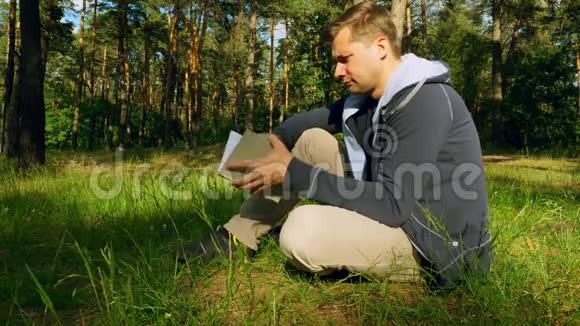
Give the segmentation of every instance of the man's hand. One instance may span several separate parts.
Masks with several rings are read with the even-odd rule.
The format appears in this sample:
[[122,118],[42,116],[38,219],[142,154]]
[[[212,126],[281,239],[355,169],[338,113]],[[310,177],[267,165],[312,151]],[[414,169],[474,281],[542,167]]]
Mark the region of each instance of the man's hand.
[[248,160],[236,162],[232,162],[226,165],[226,169],[244,172],[251,170],[251,172],[246,174],[241,178],[232,181],[232,185],[238,188],[249,191],[254,194],[261,193],[272,187],[283,183],[286,172],[288,168],[289,164],[293,157],[286,147],[276,135],[270,134],[267,139],[272,147],[272,151],[264,158],[256,160]]

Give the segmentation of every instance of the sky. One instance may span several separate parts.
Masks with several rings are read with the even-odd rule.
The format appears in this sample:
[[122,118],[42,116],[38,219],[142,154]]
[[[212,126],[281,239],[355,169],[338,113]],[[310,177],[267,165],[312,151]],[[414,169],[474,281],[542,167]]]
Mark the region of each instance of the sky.
[[75,12],[70,10],[66,10],[63,19],[63,21],[69,21],[73,23],[75,27],[75,33],[80,23],[80,11],[82,8],[82,1],[84,0],[73,0],[74,8],[79,12]]
[[[80,21],[80,12],[82,8],[82,0],[73,0],[74,7],[77,12],[70,10],[66,10],[62,21],[69,21],[73,23],[75,27],[74,32],[77,32],[79,27]],[[278,45],[279,40],[285,38],[285,29],[283,24],[279,23],[275,27],[275,46],[279,46]]]
[[[80,24],[80,13],[82,6],[83,0],[72,0],[73,5],[75,10],[65,10],[65,14],[62,21],[69,21],[73,23],[75,27],[75,32],[77,32]],[[285,29],[282,23],[278,23],[275,27],[275,42],[277,46],[279,40],[285,38]],[[0,0],[0,3],[8,3],[10,0]],[[87,1],[87,7],[93,1],[89,0],[85,0]]]

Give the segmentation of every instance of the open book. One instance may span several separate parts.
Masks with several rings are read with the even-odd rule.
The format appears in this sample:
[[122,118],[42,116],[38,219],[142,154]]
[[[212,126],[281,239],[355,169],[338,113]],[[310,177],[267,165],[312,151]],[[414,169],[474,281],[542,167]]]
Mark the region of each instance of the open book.
[[[267,138],[269,134],[263,134],[247,131],[242,135],[234,131],[230,131],[230,135],[226,144],[218,170],[219,175],[231,181],[242,177],[244,173],[236,171],[231,171],[226,169],[225,167],[226,163],[247,160],[254,160],[262,158],[268,154],[272,149]],[[279,202],[281,196],[275,195],[263,196],[269,199]],[[270,191],[273,193],[277,192],[275,188]]]

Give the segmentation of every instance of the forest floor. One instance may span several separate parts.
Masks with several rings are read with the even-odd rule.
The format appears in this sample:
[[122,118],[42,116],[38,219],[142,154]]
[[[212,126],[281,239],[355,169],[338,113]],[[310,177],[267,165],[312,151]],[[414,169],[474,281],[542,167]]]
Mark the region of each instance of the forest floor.
[[218,259],[206,265],[193,261],[183,265],[177,262],[175,249],[182,243],[205,236],[210,225],[218,225],[236,213],[244,196],[215,174],[221,146],[211,146],[194,153],[139,151],[125,153],[120,165],[110,153],[90,154],[48,153],[48,168],[20,174],[8,167],[8,162],[0,160],[0,324],[137,324],[357,324],[568,324],[580,321],[580,160],[548,157],[486,156],[485,163],[493,220],[495,259],[489,278],[470,280],[462,287],[446,295],[431,295],[419,281],[402,283],[352,276],[339,279],[322,279],[301,273],[289,266],[272,237],[265,238],[256,257],[249,261],[240,256]]

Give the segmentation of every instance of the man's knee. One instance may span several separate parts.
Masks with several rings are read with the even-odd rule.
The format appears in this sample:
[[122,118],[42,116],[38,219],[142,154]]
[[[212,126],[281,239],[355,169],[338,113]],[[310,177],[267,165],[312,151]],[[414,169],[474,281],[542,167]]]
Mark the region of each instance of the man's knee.
[[337,140],[330,133],[323,129],[319,128],[312,128],[304,131],[297,141],[295,147],[308,151],[315,150],[321,146],[324,146],[324,148],[328,148],[330,146],[337,145]]
[[292,154],[299,159],[309,164],[318,166],[337,175],[342,175],[343,173],[342,159],[340,153],[339,144],[332,134],[320,128],[313,128],[304,131],[298,140],[292,151]]
[[282,228],[280,235],[280,246],[282,251],[287,257],[304,265],[309,262],[315,251],[322,225],[313,213],[313,205],[305,205],[296,208],[290,212],[287,219]]

